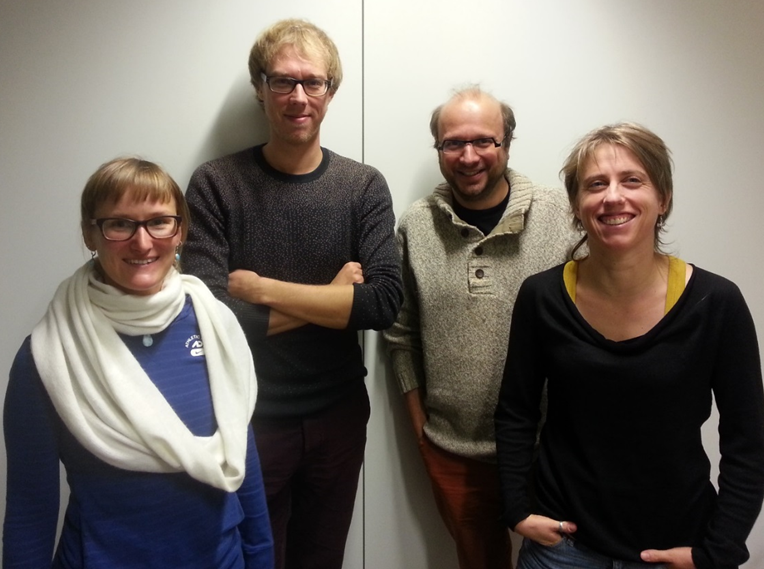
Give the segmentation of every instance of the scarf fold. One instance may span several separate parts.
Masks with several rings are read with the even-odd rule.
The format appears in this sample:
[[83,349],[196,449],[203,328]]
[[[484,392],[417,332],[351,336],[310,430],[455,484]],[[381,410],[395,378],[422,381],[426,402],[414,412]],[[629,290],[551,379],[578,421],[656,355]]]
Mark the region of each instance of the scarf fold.
[[[89,262],[61,283],[42,320],[32,331],[32,354],[44,386],[65,425],[85,448],[110,465],[127,470],[161,473],[184,471],[197,480],[228,492],[236,491],[244,479],[248,426],[255,406],[256,382],[251,353],[244,334],[232,312],[216,299],[200,279],[170,270],[159,293],[148,296],[130,295],[99,281]],[[204,347],[213,405],[218,428],[211,437],[193,436],[145,372],[118,334],[137,335],[158,333],[168,327],[183,309],[186,293],[191,297]]]

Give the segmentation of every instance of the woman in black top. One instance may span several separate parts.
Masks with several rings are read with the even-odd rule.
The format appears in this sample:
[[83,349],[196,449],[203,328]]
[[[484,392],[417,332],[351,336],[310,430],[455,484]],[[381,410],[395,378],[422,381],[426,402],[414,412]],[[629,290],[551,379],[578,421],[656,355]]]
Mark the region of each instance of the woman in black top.
[[[749,557],[745,544],[764,498],[764,401],[758,345],[751,315],[738,288],[730,281],[660,252],[660,235],[672,205],[671,159],[663,140],[642,126],[626,123],[595,129],[577,144],[562,169],[576,224],[584,230],[588,255],[525,280],[515,305],[503,383],[496,415],[497,447],[507,525],[525,538],[517,569],[553,567],[623,567],[660,566],[675,569],[736,568]],[[713,395],[718,409],[721,457],[718,493],[710,479],[710,463],[702,445],[700,427],[710,416]],[[536,467],[531,471],[544,380],[548,381],[548,413],[541,435]]]

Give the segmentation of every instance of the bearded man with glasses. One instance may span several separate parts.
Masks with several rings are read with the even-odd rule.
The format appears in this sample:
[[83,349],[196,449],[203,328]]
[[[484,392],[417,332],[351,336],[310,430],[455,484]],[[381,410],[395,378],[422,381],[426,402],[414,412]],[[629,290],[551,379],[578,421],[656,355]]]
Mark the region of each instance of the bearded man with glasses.
[[262,33],[252,48],[249,61],[250,78],[269,125],[269,142],[201,165],[193,175],[187,193],[192,222],[183,257],[184,269],[200,278],[237,314],[254,356],[259,389],[253,424],[261,461],[276,554],[276,568],[341,568],[365,446],[370,406],[364,379],[366,373],[358,340],[358,330],[387,328],[393,323],[402,300],[399,259],[395,244],[392,200],[386,181],[376,169],[340,156],[320,146],[320,128],[329,105],[343,78],[337,47],[321,29],[301,19],[280,21]]
[[444,182],[431,195],[414,203],[402,216],[397,236],[403,260],[404,303],[394,326],[385,332],[393,369],[404,397],[432,486],[438,510],[455,541],[460,569],[506,569],[512,567],[509,531],[500,521],[501,505],[493,418],[506,356],[511,315],[517,291],[524,278],[565,261],[568,249],[576,242],[567,197],[562,190],[538,186],[508,166],[509,148],[516,124],[512,109],[475,86],[458,92],[433,112],[430,125]]

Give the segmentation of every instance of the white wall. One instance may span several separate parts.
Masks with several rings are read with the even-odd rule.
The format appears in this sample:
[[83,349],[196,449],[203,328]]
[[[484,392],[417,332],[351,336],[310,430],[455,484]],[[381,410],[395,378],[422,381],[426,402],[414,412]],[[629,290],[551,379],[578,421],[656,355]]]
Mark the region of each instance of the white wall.
[[[764,261],[759,248],[764,241],[764,226],[758,221],[764,205],[760,171],[764,150],[764,4],[756,0],[723,3],[706,0],[674,0],[667,2],[632,0],[538,0],[532,3],[519,0],[434,0],[365,2],[365,160],[381,169],[392,188],[398,215],[414,200],[429,193],[440,177],[428,127],[429,113],[459,85],[475,81],[513,106],[518,124],[509,164],[539,182],[558,184],[557,172],[574,141],[594,127],[621,120],[634,120],[653,128],[672,148],[676,164],[674,213],[668,222],[673,249],[685,259],[735,280],[746,295],[760,332],[764,329]],[[383,514],[366,520],[371,534],[386,537],[367,544],[367,567],[456,567],[442,558],[453,551],[437,522],[424,478],[393,385],[380,358],[372,381],[376,402],[366,479],[367,497],[396,490],[398,499],[367,507]],[[764,568],[764,519],[759,520],[748,543],[753,555],[746,568]],[[717,458],[715,426],[711,420],[704,434],[710,454]],[[404,536],[425,547],[397,552],[389,543],[404,543]],[[370,471],[383,473],[372,479]]]
[[[431,110],[462,83],[477,82],[513,106],[519,122],[509,164],[540,182],[555,184],[563,156],[577,138],[598,125],[624,119],[640,121],[659,133],[673,150],[676,163],[675,210],[669,223],[674,249],[685,259],[735,280],[745,293],[759,329],[764,331],[764,270],[759,245],[764,242],[764,226],[758,221],[764,206],[759,170],[764,150],[764,5],[757,0],[722,3],[714,0],[538,0],[532,3],[519,0],[406,0],[284,0],[278,2],[187,0],[112,2],[37,0],[0,2],[0,261],[4,269],[0,278],[0,391],[18,346],[42,314],[58,283],[86,258],[77,229],[78,196],[88,175],[102,162],[122,153],[137,153],[164,164],[183,187],[198,163],[265,139],[264,123],[247,82],[246,58],[253,39],[265,27],[281,17],[304,16],[327,30],[341,49],[346,79],[331,106],[321,141],[334,150],[378,167],[388,178],[398,215],[415,199],[429,193],[440,177],[427,126]],[[346,567],[455,569],[453,547],[438,518],[399,397],[387,372],[376,334],[366,334],[373,411],[364,477],[364,500],[359,501]],[[764,567],[764,519],[759,521],[748,543],[753,555],[747,569]],[[711,424],[705,436],[712,453],[717,439]],[[4,491],[4,454],[0,466],[0,493]]]

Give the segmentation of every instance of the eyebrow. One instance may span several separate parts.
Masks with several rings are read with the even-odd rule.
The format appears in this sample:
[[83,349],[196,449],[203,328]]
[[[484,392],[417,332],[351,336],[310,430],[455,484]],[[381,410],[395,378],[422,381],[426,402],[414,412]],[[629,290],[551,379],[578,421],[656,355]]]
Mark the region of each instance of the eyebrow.
[[[173,213],[169,213],[161,211],[156,210],[145,213],[143,220],[151,219],[159,217],[171,216],[176,215],[180,215],[180,212]],[[132,215],[125,213],[121,212],[118,210],[108,215],[98,216],[101,218],[113,218],[126,219],[135,221],[139,221]]]
[[[616,173],[621,178],[636,175],[639,177],[649,177],[646,171],[640,170],[635,170],[626,170]],[[600,173],[587,177],[582,180],[582,184],[586,184],[598,179],[603,178],[604,174],[600,172]]]
[[[295,77],[287,73],[282,73],[274,71],[270,74],[266,74],[267,77],[273,77],[291,79],[298,79]],[[306,76],[301,80],[316,79],[327,80],[329,79],[319,74],[311,74]]]
[[473,140],[492,139],[499,141],[500,136],[487,134],[482,134],[471,138],[466,138],[454,136],[444,136],[443,140],[450,140],[463,141],[465,142]]

